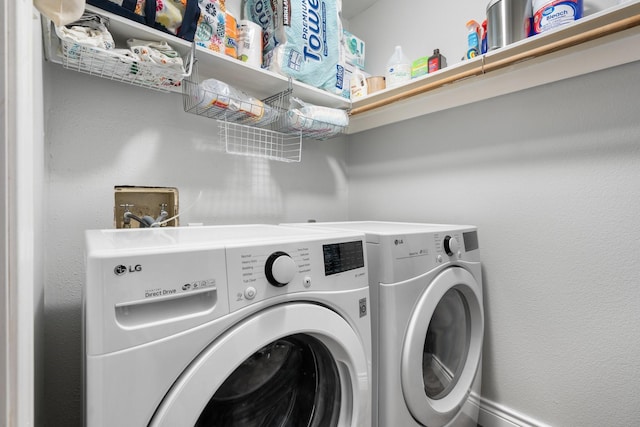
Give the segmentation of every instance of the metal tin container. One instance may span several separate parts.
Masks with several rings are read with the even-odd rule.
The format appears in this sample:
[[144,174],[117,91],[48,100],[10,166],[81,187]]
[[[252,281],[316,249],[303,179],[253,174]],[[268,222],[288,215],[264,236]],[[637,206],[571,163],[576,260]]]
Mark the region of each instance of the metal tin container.
[[487,33],[488,51],[494,50],[525,38],[529,36],[531,27],[532,5],[531,0],[492,0],[487,7]]

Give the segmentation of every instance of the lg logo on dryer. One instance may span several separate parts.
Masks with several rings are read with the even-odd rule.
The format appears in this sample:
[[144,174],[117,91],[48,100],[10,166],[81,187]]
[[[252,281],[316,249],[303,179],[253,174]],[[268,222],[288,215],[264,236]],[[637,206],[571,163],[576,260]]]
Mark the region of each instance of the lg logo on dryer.
[[123,275],[128,272],[133,273],[142,271],[142,265],[138,264],[134,266],[131,265],[127,266],[123,265],[119,265],[114,268],[114,271],[115,275],[119,276]]

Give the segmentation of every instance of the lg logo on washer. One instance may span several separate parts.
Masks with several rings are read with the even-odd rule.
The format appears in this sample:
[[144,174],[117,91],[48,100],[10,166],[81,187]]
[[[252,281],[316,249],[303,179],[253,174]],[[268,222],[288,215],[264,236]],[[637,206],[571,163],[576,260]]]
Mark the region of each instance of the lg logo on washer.
[[119,265],[114,268],[114,271],[115,275],[119,276],[123,275],[128,272],[133,273],[142,271],[142,267],[140,264],[136,264],[138,265],[132,266]]

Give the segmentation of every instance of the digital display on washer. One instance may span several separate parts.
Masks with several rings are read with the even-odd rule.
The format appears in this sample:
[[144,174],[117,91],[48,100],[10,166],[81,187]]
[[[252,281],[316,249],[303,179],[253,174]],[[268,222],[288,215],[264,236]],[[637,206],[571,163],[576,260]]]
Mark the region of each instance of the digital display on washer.
[[363,244],[361,240],[356,241],[323,245],[323,250],[325,270],[325,275],[327,276],[355,269],[365,267],[364,259]]
[[479,247],[477,232],[478,231],[473,231],[471,232],[467,232],[463,233],[463,237],[465,249],[466,251],[470,251],[478,249]]

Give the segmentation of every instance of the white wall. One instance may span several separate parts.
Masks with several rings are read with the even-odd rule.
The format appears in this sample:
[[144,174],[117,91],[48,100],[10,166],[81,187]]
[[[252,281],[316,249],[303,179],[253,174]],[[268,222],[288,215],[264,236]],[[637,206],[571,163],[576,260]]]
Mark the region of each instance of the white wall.
[[3,32],[0,67],[0,108],[1,160],[3,164],[0,168],[2,189],[0,194],[3,204],[0,217],[2,250],[0,250],[2,279],[0,291],[0,321],[2,325],[0,335],[0,388],[0,424],[4,426],[28,426],[39,425],[40,408],[38,404],[41,393],[42,334],[40,329],[42,318],[41,304],[43,297],[42,273],[41,224],[43,173],[43,158],[42,83],[40,61],[42,55],[39,17],[35,14],[31,0],[9,1],[0,0],[1,19]]
[[478,224],[484,269],[486,324],[482,397],[552,426],[627,426],[640,424],[637,394],[640,372],[636,364],[640,353],[640,266],[637,259],[640,252],[640,124],[638,120],[640,92],[640,62],[427,116],[352,136],[348,145],[349,219],[375,219]]
[[[9,337],[8,282],[8,267],[10,262],[8,256],[8,218],[9,194],[6,190],[9,178],[7,165],[8,149],[6,134],[5,82],[6,54],[5,43],[0,43],[0,151],[2,158],[0,165],[0,200],[4,201],[0,211],[0,271],[2,275],[0,282],[0,320],[3,326],[0,330],[0,384],[4,384],[0,389],[0,422],[8,425],[8,412],[7,395],[9,390],[8,381],[10,370],[8,354],[8,350],[10,343]],[[8,15],[5,0],[0,0],[0,8],[3,14],[2,24],[6,25]]]
[[80,426],[81,375],[80,366],[81,290],[83,283],[83,229],[113,228],[114,185],[176,186],[179,190],[182,215],[181,225],[196,222],[215,224],[302,221],[321,216],[344,220],[347,214],[347,186],[344,169],[345,143],[341,138],[323,142],[303,141],[302,162],[286,163],[226,154],[219,138],[215,121],[184,113],[180,95],[159,93],[65,70],[59,65],[45,64],[45,87],[47,176],[46,247],[46,332],[45,369],[46,417],[48,426]]

